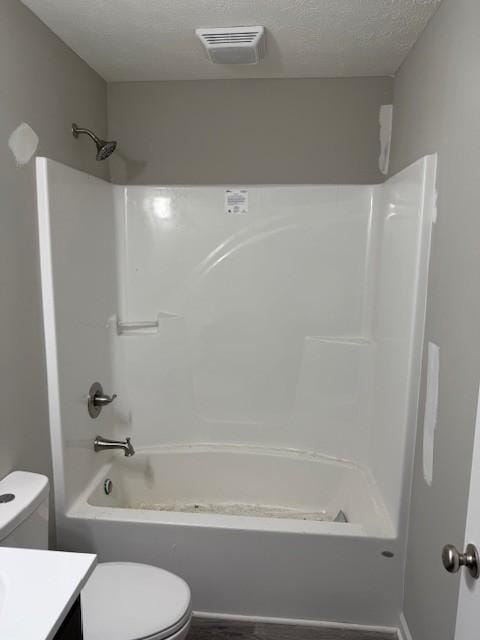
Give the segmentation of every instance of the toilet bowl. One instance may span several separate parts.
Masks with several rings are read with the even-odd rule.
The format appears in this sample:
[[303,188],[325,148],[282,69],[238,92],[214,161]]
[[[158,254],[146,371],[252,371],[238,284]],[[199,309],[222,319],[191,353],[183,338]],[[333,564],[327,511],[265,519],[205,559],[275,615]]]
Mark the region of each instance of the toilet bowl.
[[190,589],[183,579],[165,570],[149,565],[125,562],[99,563],[82,591],[81,598],[84,640],[183,640],[187,635],[192,615]]
[[[192,615],[190,589],[183,579],[165,570],[149,565],[126,562],[113,562],[98,564],[82,592],[81,599],[84,640],[183,640],[187,635]],[[14,496],[13,501],[6,501],[0,517],[0,546],[43,549],[48,549],[48,506],[49,484],[45,476],[16,470],[0,481],[0,496]]]

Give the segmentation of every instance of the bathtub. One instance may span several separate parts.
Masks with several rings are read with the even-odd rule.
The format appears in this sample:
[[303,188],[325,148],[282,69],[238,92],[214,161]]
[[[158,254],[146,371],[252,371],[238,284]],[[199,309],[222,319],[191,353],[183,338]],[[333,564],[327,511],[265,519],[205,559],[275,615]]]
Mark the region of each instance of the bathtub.
[[[391,611],[392,589],[398,589],[398,542],[380,493],[368,471],[352,463],[330,459],[310,453],[240,446],[196,445],[142,449],[132,459],[113,454],[59,522],[59,537],[63,548],[98,553],[101,561],[125,560],[155,564],[181,575],[192,587],[194,607],[197,612],[311,620],[331,620],[367,624],[388,624],[396,613]],[[334,522],[341,510],[349,522]],[[110,480],[111,490],[107,495],[105,482]]]

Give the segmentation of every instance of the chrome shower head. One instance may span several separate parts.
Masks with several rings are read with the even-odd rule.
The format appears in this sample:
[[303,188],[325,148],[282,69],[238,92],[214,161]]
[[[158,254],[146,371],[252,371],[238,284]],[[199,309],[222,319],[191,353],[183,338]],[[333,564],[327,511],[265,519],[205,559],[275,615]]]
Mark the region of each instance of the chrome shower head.
[[80,128],[74,122],[72,125],[72,133],[75,138],[78,138],[80,134],[85,134],[89,136],[95,143],[97,150],[96,158],[98,162],[99,161],[104,160],[110,156],[115,150],[117,145],[117,141],[106,141],[99,138],[90,130],[85,128]]

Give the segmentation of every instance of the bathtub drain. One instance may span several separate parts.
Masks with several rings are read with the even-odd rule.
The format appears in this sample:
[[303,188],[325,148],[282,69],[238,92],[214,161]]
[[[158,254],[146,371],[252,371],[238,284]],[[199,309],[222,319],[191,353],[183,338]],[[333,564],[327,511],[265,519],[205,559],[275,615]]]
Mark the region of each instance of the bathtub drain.
[[110,495],[113,489],[113,482],[110,480],[112,479],[107,478],[104,482],[104,491],[106,495]]

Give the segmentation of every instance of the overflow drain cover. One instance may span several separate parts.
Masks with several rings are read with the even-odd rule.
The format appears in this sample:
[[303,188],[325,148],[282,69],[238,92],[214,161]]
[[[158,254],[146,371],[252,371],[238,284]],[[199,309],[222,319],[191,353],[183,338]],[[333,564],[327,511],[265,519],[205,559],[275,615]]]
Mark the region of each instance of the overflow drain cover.
[[5,493],[7,494],[1,494],[0,497],[0,503],[7,503],[12,501],[15,499],[15,495],[10,493]]

